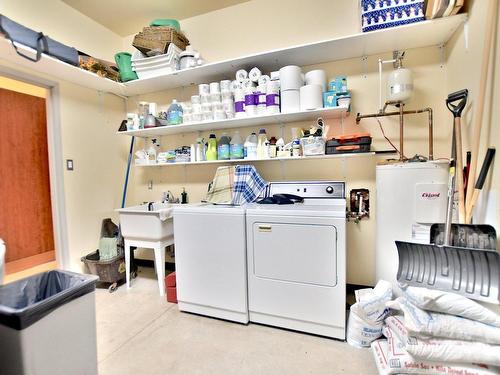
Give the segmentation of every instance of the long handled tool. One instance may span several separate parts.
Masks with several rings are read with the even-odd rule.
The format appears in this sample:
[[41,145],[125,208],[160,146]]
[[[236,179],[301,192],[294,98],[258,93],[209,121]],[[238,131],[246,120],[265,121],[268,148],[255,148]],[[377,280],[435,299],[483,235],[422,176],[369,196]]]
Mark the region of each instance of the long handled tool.
[[467,223],[471,222],[473,210],[482,189],[492,162],[495,155],[495,148],[488,148],[479,176],[474,188],[471,199],[467,203],[467,214],[466,221]]
[[[482,123],[485,110],[484,105],[486,93],[487,83],[492,81],[488,79],[489,64],[490,62],[490,55],[493,48],[495,36],[495,32],[498,14],[498,0],[490,0],[488,6],[485,23],[484,41],[481,68],[481,74],[479,80],[479,85],[478,96],[475,101],[474,113],[475,113],[471,139],[472,149],[472,160],[468,180],[468,184],[469,188],[467,194],[467,201],[471,202],[473,191],[472,187],[476,179],[476,174],[480,144]],[[469,212],[465,215],[470,218],[473,214]],[[495,66],[491,69],[494,70]]]
[[[465,223],[466,214],[465,201],[465,195],[463,173],[462,137],[461,132],[461,115],[467,101],[468,93],[467,88],[448,95],[446,102],[447,107],[452,113],[454,117],[454,129],[452,147],[451,160],[454,161],[454,166],[450,167],[450,172],[456,182],[456,186],[458,190],[459,218],[459,223]],[[453,204],[453,199],[455,188],[455,182],[452,185],[452,194],[448,196],[448,205]],[[451,210],[448,207],[448,212]],[[454,171],[451,170],[453,167]]]

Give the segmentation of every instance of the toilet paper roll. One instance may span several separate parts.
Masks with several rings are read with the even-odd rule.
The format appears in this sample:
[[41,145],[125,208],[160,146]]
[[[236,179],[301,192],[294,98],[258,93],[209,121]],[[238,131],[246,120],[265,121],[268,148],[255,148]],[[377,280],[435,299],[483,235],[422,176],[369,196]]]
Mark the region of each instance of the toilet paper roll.
[[218,82],[212,82],[211,84],[210,82],[209,88],[210,94],[219,94],[220,92],[220,83]]
[[286,66],[280,69],[280,74],[281,90],[298,90],[304,84],[303,79],[303,75],[300,67],[291,65],[290,66]]
[[256,67],[255,67],[251,69],[248,74],[248,78],[253,82],[257,83],[262,74],[260,70]]
[[223,100],[222,105],[224,111],[227,112],[234,112],[234,101],[231,99],[225,99],[227,100]]
[[200,96],[204,95],[208,95],[210,92],[210,86],[207,84],[201,84],[197,87],[199,87],[199,94]]
[[194,104],[200,104],[201,102],[201,100],[200,95],[195,95],[191,96],[191,103]]
[[311,85],[306,85],[300,88],[300,109],[301,111],[318,109],[323,107],[322,94],[323,87],[318,84],[309,84]]
[[204,103],[201,105],[202,113],[204,113],[210,111],[212,111],[212,104],[210,103]]
[[305,84],[308,85],[318,84],[322,86],[322,92],[326,92],[327,90],[327,79],[326,72],[323,70],[314,70],[307,72],[305,75]]
[[221,94],[222,100],[234,99],[233,98],[233,93],[231,91],[227,92],[222,91]]
[[199,103],[194,103],[193,102],[192,107],[193,114],[201,114],[202,112],[202,105]]
[[231,90],[231,81],[229,80],[223,80],[221,81],[220,82],[220,89],[222,93],[226,92],[230,92]]
[[261,75],[258,80],[258,85],[261,86],[265,86],[270,81],[270,77],[267,75]]
[[201,104],[211,103],[210,102],[210,94],[201,94],[200,97]]
[[248,78],[248,72],[246,70],[242,69],[241,69],[237,71],[235,77],[237,82],[244,82],[242,81]]
[[300,90],[287,90],[281,91],[281,112],[285,113],[296,112],[300,111]]

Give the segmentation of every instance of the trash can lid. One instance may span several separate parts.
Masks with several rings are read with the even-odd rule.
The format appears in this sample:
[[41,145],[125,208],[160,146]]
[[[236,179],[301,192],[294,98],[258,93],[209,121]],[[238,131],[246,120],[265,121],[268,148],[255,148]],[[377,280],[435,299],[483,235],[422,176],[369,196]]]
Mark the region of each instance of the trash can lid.
[[1,286],[0,287],[0,324],[18,330],[24,329],[35,323],[59,307],[72,301],[95,290],[95,286],[98,279],[98,276],[80,274],[67,271],[57,270],[45,272],[32,276]]

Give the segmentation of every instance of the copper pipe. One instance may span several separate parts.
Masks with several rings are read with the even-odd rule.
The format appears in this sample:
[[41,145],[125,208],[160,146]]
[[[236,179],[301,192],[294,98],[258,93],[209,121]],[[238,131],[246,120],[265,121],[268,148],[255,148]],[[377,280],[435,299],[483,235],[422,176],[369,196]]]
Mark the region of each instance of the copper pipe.
[[[403,111],[403,115],[414,114],[418,114],[426,112],[428,113],[428,129],[429,139],[428,143],[429,151],[429,155],[428,160],[434,160],[433,149],[433,112],[432,108],[428,107],[423,109],[413,110],[407,110]],[[401,116],[401,109],[397,112],[386,112],[370,114],[362,115],[358,114],[356,118],[356,124],[359,124],[360,120],[366,118],[388,117],[393,116]],[[401,123],[401,117],[400,119],[400,125]],[[400,130],[400,136],[401,134],[401,128]],[[400,139],[400,144],[402,141]]]

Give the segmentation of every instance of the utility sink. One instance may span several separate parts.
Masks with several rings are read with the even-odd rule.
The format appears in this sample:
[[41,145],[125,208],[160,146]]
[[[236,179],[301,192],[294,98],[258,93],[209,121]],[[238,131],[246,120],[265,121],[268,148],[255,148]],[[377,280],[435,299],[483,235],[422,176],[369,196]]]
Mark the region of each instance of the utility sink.
[[149,204],[145,204],[118,209],[122,236],[127,239],[131,239],[149,241],[163,241],[168,238],[173,236],[173,208],[177,205],[175,204],[156,202],[152,204],[152,210],[149,212]]

